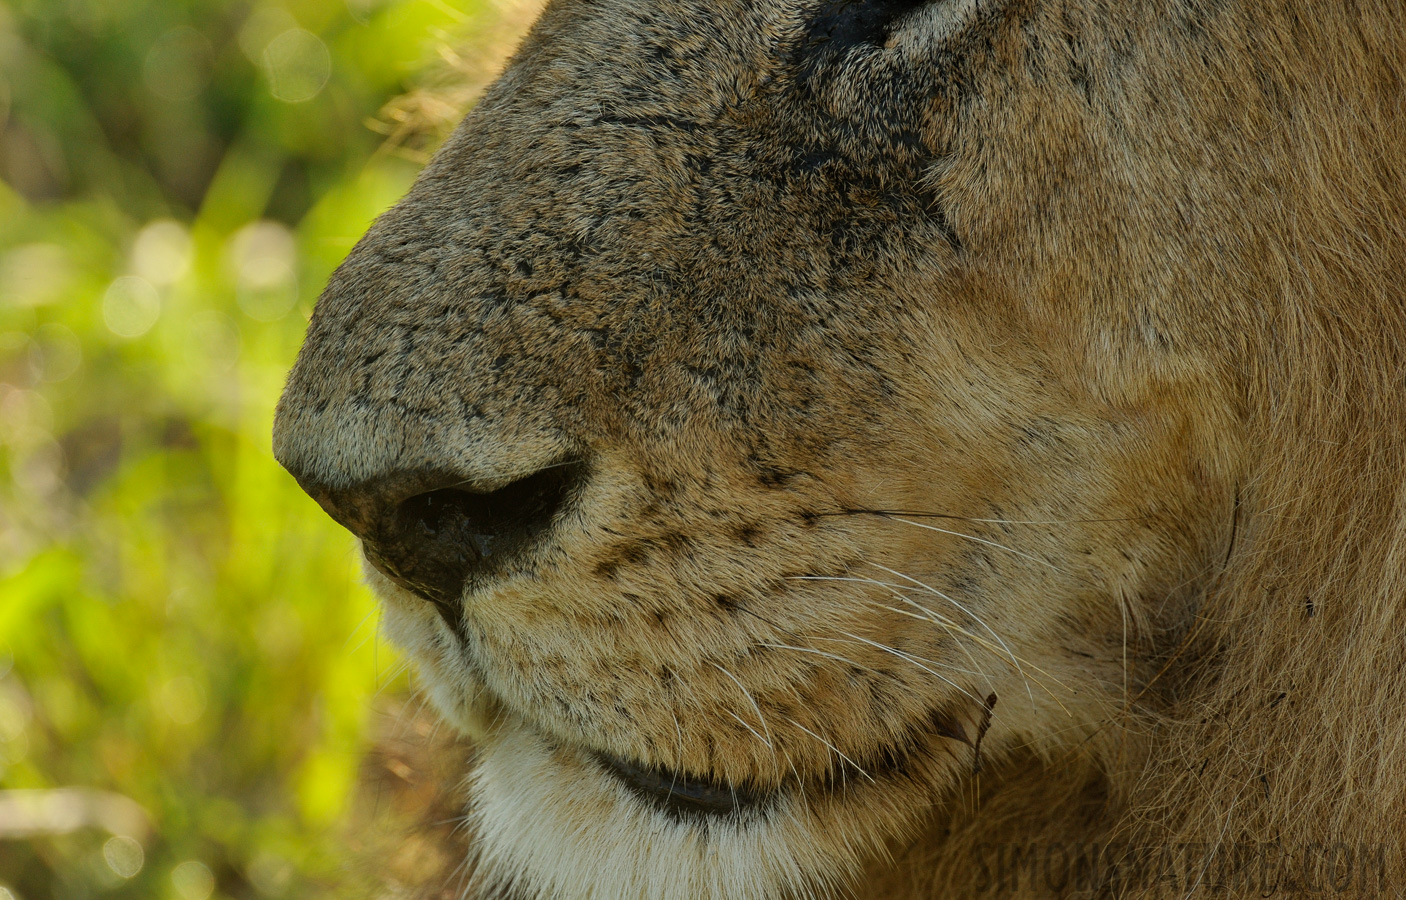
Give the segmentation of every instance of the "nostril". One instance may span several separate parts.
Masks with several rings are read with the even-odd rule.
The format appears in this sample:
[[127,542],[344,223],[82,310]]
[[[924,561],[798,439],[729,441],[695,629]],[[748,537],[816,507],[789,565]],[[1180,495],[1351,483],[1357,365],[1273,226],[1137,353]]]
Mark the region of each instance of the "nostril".
[[[428,488],[395,503],[361,533],[368,561],[398,584],[439,604],[452,604],[462,594],[465,582],[475,574],[488,570],[500,558],[526,549],[536,537],[549,529],[582,476],[581,463],[560,463],[492,491],[474,490],[470,484],[445,476],[413,476],[408,483]],[[400,485],[408,484],[404,474],[393,480]],[[383,491],[382,496],[404,493]]]
[[480,557],[491,555],[493,538],[485,531],[490,527],[484,496],[454,489],[441,489],[414,496],[402,503],[395,514],[402,520],[401,529],[417,529],[424,540],[431,543],[442,542],[456,543],[471,549]]
[[550,468],[491,492],[477,492],[452,486],[414,495],[401,503],[396,513],[401,529],[415,529],[430,544],[443,543],[471,549],[478,557],[486,559],[545,529],[565,502],[573,481],[575,465],[567,464]]

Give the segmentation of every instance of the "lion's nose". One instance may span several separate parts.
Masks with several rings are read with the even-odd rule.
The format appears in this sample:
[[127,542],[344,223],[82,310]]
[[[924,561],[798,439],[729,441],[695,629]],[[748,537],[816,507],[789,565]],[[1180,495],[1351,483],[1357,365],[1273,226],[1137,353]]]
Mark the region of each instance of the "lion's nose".
[[502,560],[524,550],[547,530],[566,505],[583,476],[584,466],[578,462],[561,462],[490,490],[449,473],[401,473],[337,489],[306,483],[302,485],[331,516],[363,540],[367,561],[399,585],[441,606],[458,601],[469,578],[489,571]]

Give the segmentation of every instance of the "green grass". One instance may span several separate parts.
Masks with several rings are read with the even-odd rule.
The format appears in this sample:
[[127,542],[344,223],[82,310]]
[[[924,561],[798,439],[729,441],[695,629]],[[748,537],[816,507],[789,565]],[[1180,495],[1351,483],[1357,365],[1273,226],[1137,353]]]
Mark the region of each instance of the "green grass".
[[269,434],[275,402],[320,285],[366,226],[408,187],[415,167],[382,147],[366,120],[413,83],[449,30],[484,12],[468,0],[454,6],[417,0],[260,0],[251,6],[211,0],[16,0],[0,7],[0,508],[0,899],[345,897],[346,824],[378,689],[404,691],[392,652],[377,639],[374,603],[361,585],[352,539],[326,518],[271,458]]

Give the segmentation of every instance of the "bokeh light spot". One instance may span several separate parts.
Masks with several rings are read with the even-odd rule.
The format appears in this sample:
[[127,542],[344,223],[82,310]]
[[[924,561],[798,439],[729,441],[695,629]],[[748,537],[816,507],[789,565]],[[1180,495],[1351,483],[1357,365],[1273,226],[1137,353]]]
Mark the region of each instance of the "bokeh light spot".
[[301,103],[311,100],[321,92],[331,76],[331,55],[325,43],[313,33],[300,28],[294,28],[283,32],[270,41],[263,51],[263,61],[273,94],[277,99],[289,103]]
[[135,338],[147,333],[155,324],[161,312],[160,298],[154,286],[144,278],[136,276],[123,276],[114,280],[104,295],[102,309],[104,322],[112,333],[122,338]]
[[214,893],[215,881],[210,869],[200,861],[190,860],[177,865],[170,876],[178,895],[184,900],[206,900]]
[[294,869],[292,863],[268,853],[262,853],[254,858],[249,867],[247,874],[254,887],[262,893],[269,896],[280,896],[285,894],[293,879]]
[[240,28],[238,36],[239,47],[248,60],[257,65],[262,65],[264,60],[264,52],[275,37],[287,31],[298,27],[296,19],[283,6],[272,5],[255,8]]
[[32,712],[27,703],[19,702],[22,696],[7,692],[0,694],[0,741],[8,742],[17,739],[25,732],[29,725],[32,717]]
[[29,699],[21,690],[10,688],[0,691],[0,767],[24,760],[29,754],[29,728],[33,715]]
[[41,501],[56,492],[62,483],[62,473],[64,469],[64,456],[61,446],[49,436],[30,432],[25,438],[26,452],[12,467],[11,475],[16,488],[36,501]]
[[103,856],[109,867],[116,875],[123,879],[130,879],[139,874],[145,863],[144,851],[140,843],[130,836],[114,836],[105,843],[103,849]]
[[297,246],[291,231],[284,225],[274,222],[257,222],[240,230],[230,241],[227,250],[227,262],[236,283],[237,301],[242,311],[255,320],[269,322],[279,320],[292,309],[297,300],[296,279]]
[[156,285],[169,285],[178,281],[189,272],[192,260],[192,241],[185,227],[173,220],[159,220],[149,224],[140,232],[133,245],[132,263],[135,274]]
[[24,431],[30,430],[47,438],[52,430],[54,422],[53,410],[47,399],[38,393],[0,384],[0,444],[8,444],[12,446],[23,446],[24,442],[16,438]]
[[377,4],[374,0],[345,0],[345,5],[348,12],[357,23],[363,25],[370,24],[372,12]]

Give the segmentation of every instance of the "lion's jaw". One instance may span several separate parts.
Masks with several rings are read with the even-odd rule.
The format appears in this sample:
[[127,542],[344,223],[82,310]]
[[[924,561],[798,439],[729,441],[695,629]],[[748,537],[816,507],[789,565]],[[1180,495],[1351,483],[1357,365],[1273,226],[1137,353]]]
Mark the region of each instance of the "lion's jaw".
[[[843,885],[863,862],[897,844],[985,760],[1020,751],[1068,762],[1132,740],[1117,715],[1142,697],[1186,629],[1203,584],[1232,540],[1240,386],[1226,375],[1233,345],[1198,305],[1220,269],[1182,244],[1181,209],[1159,205],[1158,158],[1128,151],[1179,150],[1119,129],[1118,108],[1161,86],[1128,79],[1107,123],[1085,110],[1078,86],[1032,79],[1051,47],[1025,42],[1019,4],[963,4],[985,16],[914,12],[852,42],[815,41],[811,12],[786,4],[562,4],[553,5],[511,68],[401,203],[380,220],[328,285],[279,411],[277,455],[332,513],[368,541],[391,635],[417,659],[438,708],[482,742],[470,796],[486,873],[526,893],[568,897],[777,897]],[[559,465],[574,472],[500,556],[486,537],[473,565],[452,560],[417,569],[403,533],[385,538],[381,519],[458,490],[474,509]],[[608,760],[763,797],[732,813],[672,814],[630,787]],[[1179,110],[1143,115],[1155,135],[1195,131]],[[1174,32],[1143,23],[1177,59]],[[1227,190],[1208,169],[1198,192]],[[416,524],[434,542],[441,519]]]
[[[883,738],[871,722],[844,733],[825,723],[836,698],[817,696],[803,721],[775,715],[772,698],[755,686],[728,697],[727,685],[696,689],[722,693],[719,709],[672,697],[661,703],[634,698],[629,718],[673,723],[678,742],[661,755],[652,735],[620,747],[619,725],[600,730],[565,726],[537,714],[540,704],[506,704],[488,684],[503,680],[481,674],[496,654],[475,649],[470,661],[443,621],[370,566],[367,577],[385,601],[384,633],[413,656],[435,709],[476,742],[476,760],[468,784],[481,890],[507,886],[525,896],[564,898],[757,898],[842,895],[865,865],[911,838],[931,806],[980,767],[1002,758],[1014,743],[1040,742],[1040,735],[1059,734],[1046,748],[1067,747],[1093,736],[1093,727],[1079,727],[1069,706],[1090,722],[1100,710],[1079,707],[1082,700],[1050,684],[1059,661],[1023,656],[1025,640],[982,631],[975,647],[902,660],[917,675],[915,701],[934,710],[927,718],[908,710],[907,735]],[[719,742],[717,764],[732,764],[723,782],[749,795],[731,811],[707,812],[642,791],[608,763],[608,754],[661,771],[664,778],[688,778],[673,770],[686,747],[701,746],[697,729],[733,724],[730,747]],[[882,665],[885,652],[856,634],[847,647],[821,641],[773,637],[767,646],[795,648],[803,658],[822,652],[838,665]],[[577,696],[576,683],[555,687],[557,695]],[[997,719],[993,708],[1001,695],[1008,698]],[[509,673],[506,681],[522,681],[522,673]],[[721,656],[746,677],[732,656]]]

